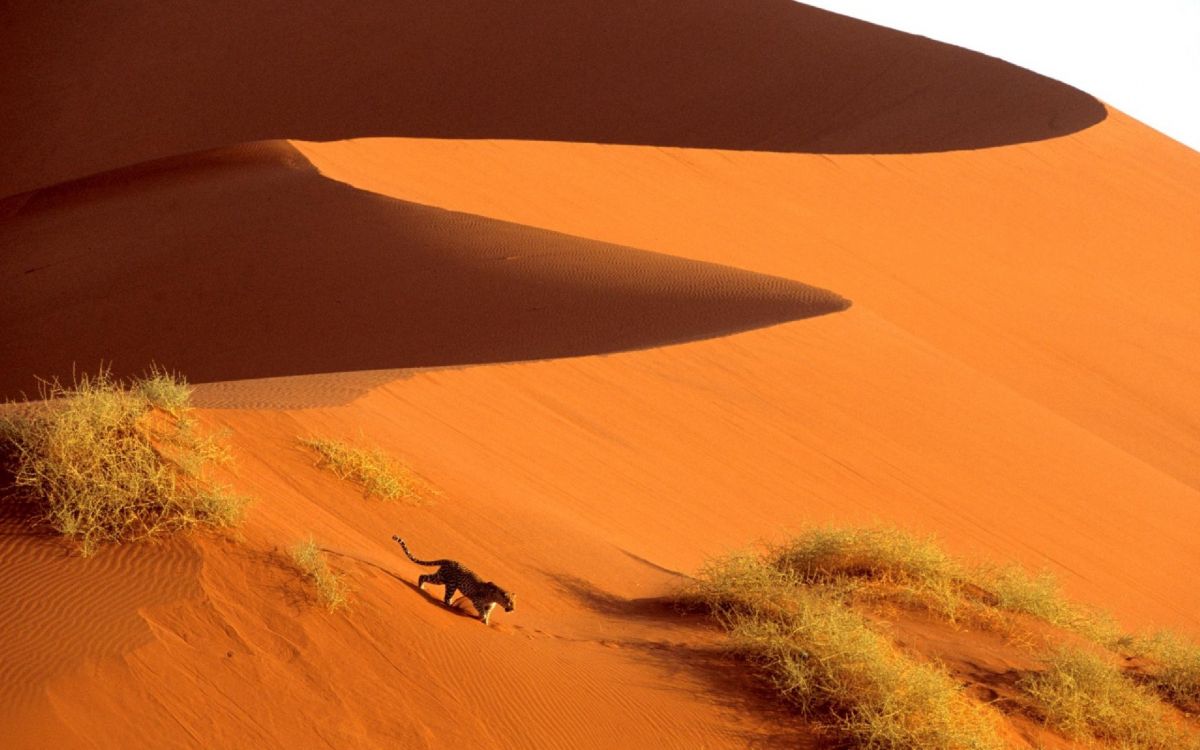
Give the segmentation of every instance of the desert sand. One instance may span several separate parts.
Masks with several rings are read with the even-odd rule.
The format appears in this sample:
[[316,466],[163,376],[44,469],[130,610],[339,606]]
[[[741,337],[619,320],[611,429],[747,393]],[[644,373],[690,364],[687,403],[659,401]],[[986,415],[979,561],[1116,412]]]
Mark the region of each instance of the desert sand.
[[[664,601],[705,559],[817,523],[889,523],[939,536],[954,553],[1052,571],[1076,599],[1111,610],[1128,629],[1167,627],[1200,636],[1200,402],[1200,155],[1079,91],[995,59],[781,0],[676,2],[359,3],[311,8],[138,5],[65,14],[32,2],[7,9],[0,76],[0,396],[34,396],[37,380],[108,364],[124,375],[156,363],[188,375],[205,425],[227,430],[239,464],[226,479],[255,499],[240,530],[108,549],[88,560],[6,508],[0,540],[0,736],[4,747],[812,747],[810,730],[778,708],[720,648],[720,633]],[[367,440],[402,458],[438,493],[420,506],[382,502],[318,469],[296,439],[315,434]],[[518,593],[518,607],[485,625],[415,589],[418,570],[389,539],[399,531],[421,557],[457,557]],[[286,547],[311,533],[355,586],[352,609],[332,616],[318,606],[288,562]],[[945,660],[974,663],[980,682],[1029,658],[981,636],[925,646]]]

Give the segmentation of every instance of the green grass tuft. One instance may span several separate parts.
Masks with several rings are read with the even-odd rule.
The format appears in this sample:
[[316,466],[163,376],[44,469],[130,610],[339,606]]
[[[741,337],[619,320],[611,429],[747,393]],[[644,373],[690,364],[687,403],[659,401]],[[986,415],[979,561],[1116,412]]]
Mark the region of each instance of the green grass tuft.
[[367,496],[375,495],[387,500],[399,500],[418,501],[420,497],[420,484],[408,468],[378,448],[361,448],[339,440],[313,437],[300,440],[301,444],[314,450],[319,456],[318,465],[327,468],[340,478],[354,482],[362,486]]
[[16,492],[37,507],[51,527],[78,542],[83,556],[91,555],[102,543],[135,540],[202,525],[227,527],[239,521],[246,501],[208,479],[209,467],[229,459],[228,453],[213,437],[199,434],[189,412],[186,383],[178,377],[156,372],[146,379],[135,380],[127,387],[103,371],[94,377],[82,376],[72,387],[48,383],[40,401],[0,417],[0,438],[6,445]]
[[350,590],[342,575],[334,573],[329,566],[326,557],[311,537],[307,540],[297,543],[292,549],[292,558],[301,571],[313,582],[322,603],[332,612],[348,607]]

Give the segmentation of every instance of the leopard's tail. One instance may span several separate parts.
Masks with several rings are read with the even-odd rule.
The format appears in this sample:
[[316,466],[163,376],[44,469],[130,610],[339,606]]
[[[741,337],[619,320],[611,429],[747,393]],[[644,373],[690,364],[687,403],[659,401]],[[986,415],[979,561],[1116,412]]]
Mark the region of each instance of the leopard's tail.
[[449,561],[443,560],[438,560],[428,561],[419,559],[413,556],[402,538],[396,535],[393,535],[393,540],[399,543],[407,557],[413,562],[420,565],[429,566],[440,566]]

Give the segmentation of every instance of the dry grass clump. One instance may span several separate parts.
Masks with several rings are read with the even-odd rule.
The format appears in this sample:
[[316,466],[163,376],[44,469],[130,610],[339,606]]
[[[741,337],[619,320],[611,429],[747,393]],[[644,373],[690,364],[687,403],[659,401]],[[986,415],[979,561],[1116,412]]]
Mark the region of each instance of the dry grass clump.
[[340,478],[360,484],[366,496],[375,495],[387,500],[419,500],[420,483],[404,465],[376,447],[370,448],[357,447],[340,440],[313,437],[300,440],[301,444],[316,451],[319,456],[318,465],[327,468]]
[[1200,646],[1185,641],[1174,633],[1160,632],[1149,637],[1136,639],[1131,650],[1151,660],[1153,665],[1145,677],[1147,683],[1152,687],[1166,700],[1184,711],[1195,714],[1200,713]]
[[1152,691],[1131,681],[1110,663],[1092,653],[1078,649],[1059,648],[1046,657],[1046,670],[1025,676],[1018,685],[1031,700],[1046,724],[1074,739],[1099,740],[1126,748],[1177,750],[1200,747],[1195,737],[1185,734],[1169,719],[1164,705]]
[[994,597],[993,606],[1004,611],[1027,614],[1060,628],[1071,631],[1107,648],[1112,648],[1125,640],[1117,622],[1107,613],[1082,606],[1067,599],[1055,578],[1050,573],[1032,574],[1018,566],[1012,565],[996,568],[980,566],[973,571],[972,582],[989,592]]
[[126,386],[103,371],[93,377],[83,376],[69,388],[54,382],[45,385],[42,401],[0,417],[0,439],[11,456],[13,483],[17,493],[42,511],[44,519],[59,532],[77,541],[84,556],[92,554],[101,543],[140,539],[201,525],[228,526],[239,521],[246,500],[209,480],[206,469],[230,458],[217,439],[199,433],[187,407],[190,390],[181,377],[157,371]]
[[332,571],[325,556],[311,537],[307,540],[297,543],[292,549],[292,559],[303,573],[312,581],[323,604],[332,612],[348,606],[349,588],[342,575],[337,574]]
[[839,591],[853,598],[896,600],[906,604],[922,606],[953,621],[965,614],[983,622],[996,622],[1004,612],[1031,615],[1063,629],[1070,630],[1109,648],[1122,641],[1121,631],[1111,616],[1070,602],[1050,574],[1032,575],[1019,566],[992,567],[963,565],[948,555],[932,537],[919,537],[889,526],[854,529],[819,528],[807,530],[789,543],[770,550],[768,558],[776,569],[793,572],[803,584]]
[[[949,557],[934,541],[887,528],[825,529],[808,530],[787,544],[769,548],[761,555],[742,553],[709,562],[680,600],[706,609],[729,632],[733,648],[760,666],[773,687],[803,714],[824,724],[851,746],[875,748],[969,748],[1000,747],[992,711],[969,699],[944,671],[903,654],[855,608],[878,614],[881,601],[920,607],[953,621],[959,615],[972,624],[1017,626],[1012,613],[1026,614],[1058,628],[1063,641],[1080,634],[1092,642],[1091,651],[1059,648],[1048,653],[1045,669],[1019,681],[1027,708],[1068,737],[1124,748],[1200,748],[1200,742],[1185,730],[1164,700],[1188,712],[1200,709],[1200,648],[1168,633],[1142,639],[1122,634],[1112,617],[1069,601],[1050,575],[1032,575],[1018,567],[968,567]],[[1113,664],[1132,652],[1147,662],[1127,676]]]
[[966,574],[931,538],[920,538],[894,528],[871,527],[858,529],[819,528],[808,530],[784,546],[772,550],[768,559],[775,568],[792,573],[804,584],[833,588],[852,593],[905,599],[925,606],[950,618],[954,618],[963,600],[962,587]]
[[729,632],[735,649],[759,666],[780,694],[806,716],[820,722],[840,739],[857,747],[897,750],[923,748],[935,749],[1002,748],[992,716],[985,709],[969,700],[947,674],[932,665],[920,663],[900,652],[864,618],[835,598],[805,585],[796,573],[776,567],[772,562],[740,555],[709,563],[685,598],[690,603],[704,605]]

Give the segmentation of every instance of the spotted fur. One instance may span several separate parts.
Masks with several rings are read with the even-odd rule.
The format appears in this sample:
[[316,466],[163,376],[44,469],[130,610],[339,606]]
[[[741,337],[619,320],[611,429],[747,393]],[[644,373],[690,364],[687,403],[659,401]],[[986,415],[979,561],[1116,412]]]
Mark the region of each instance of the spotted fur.
[[480,618],[484,624],[488,623],[492,610],[499,604],[508,612],[513,612],[515,595],[507,592],[491,581],[483,581],[467,567],[454,560],[442,559],[428,561],[419,559],[413,556],[402,538],[393,535],[393,540],[399,543],[407,557],[416,564],[426,566],[437,566],[438,570],[431,574],[424,574],[418,577],[418,588],[423,590],[426,582],[445,586],[444,603],[449,607],[455,591],[460,591],[469,599],[480,614]]

